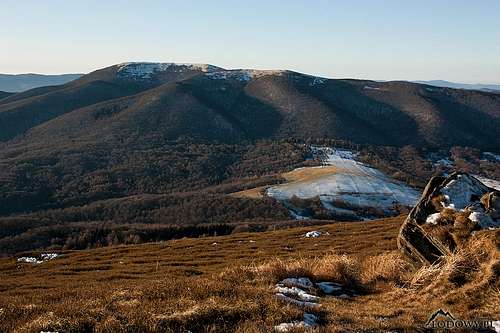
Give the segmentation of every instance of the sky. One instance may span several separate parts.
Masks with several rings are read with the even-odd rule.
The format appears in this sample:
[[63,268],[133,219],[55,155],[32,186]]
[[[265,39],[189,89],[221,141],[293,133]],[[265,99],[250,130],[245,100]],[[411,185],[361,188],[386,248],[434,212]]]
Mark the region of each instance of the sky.
[[315,75],[333,78],[353,78],[383,80],[431,80],[438,79],[468,83],[500,83],[500,0],[351,0],[250,0],[199,0],[129,1],[107,0],[0,0],[0,26],[1,30],[0,73],[85,73],[122,62],[135,61],[206,63],[228,68],[288,69]]

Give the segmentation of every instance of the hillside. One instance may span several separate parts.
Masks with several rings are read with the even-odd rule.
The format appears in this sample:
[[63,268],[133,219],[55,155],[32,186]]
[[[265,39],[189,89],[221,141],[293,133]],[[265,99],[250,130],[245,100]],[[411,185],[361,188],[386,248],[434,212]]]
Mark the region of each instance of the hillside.
[[5,98],[13,94],[13,93],[6,92],[4,91],[0,91],[0,100]]
[[429,151],[444,150],[448,157],[451,146],[468,146],[473,148],[455,149],[456,166],[461,168],[480,169],[481,175],[498,180],[498,162],[483,159],[482,151],[498,152],[500,96],[482,92],[439,88],[404,82],[381,82],[353,80],[331,80],[289,71],[227,70],[211,65],[189,64],[125,63],[98,70],[60,86],[42,87],[9,96],[0,101],[0,255],[38,248],[77,249],[111,244],[134,243],[216,232],[228,233],[233,229],[219,225],[257,223],[262,226],[291,218],[289,210],[273,198],[240,198],[228,194],[283,182],[283,174],[296,168],[318,165],[318,161],[311,159],[311,144],[359,150],[362,161],[377,168],[387,176],[418,188],[442,168],[428,157]]
[[500,96],[483,92],[439,88],[405,82],[381,82],[350,80],[330,80],[288,71],[224,70],[211,65],[189,65],[132,63],[113,66],[91,73],[60,87],[14,95],[0,104],[0,140],[7,141],[32,129],[25,140],[50,142],[53,138],[86,140],[91,136],[105,136],[128,137],[132,133],[144,131],[158,133],[168,140],[190,137],[200,140],[231,142],[269,138],[332,138],[361,143],[402,146],[409,145],[432,147],[469,146],[484,149],[496,149],[500,142],[495,134],[499,124]]
[[[498,306],[498,235],[484,233],[471,247],[471,257],[447,257],[444,270],[425,267],[415,272],[398,254],[395,238],[404,217],[366,222],[345,223],[303,228],[295,228],[255,234],[241,233],[225,236],[175,240],[166,242],[78,251],[65,251],[53,259],[37,264],[18,261],[14,258],[0,259],[0,282],[2,318],[0,330],[27,332],[54,331],[86,331],[99,332],[122,331],[161,332],[270,332],[279,325],[301,321],[305,312],[315,315],[312,323],[321,332],[369,331],[374,329],[386,331],[410,331],[423,326],[434,311],[444,307],[459,319],[490,318],[496,315]],[[351,296],[331,295],[310,289],[301,296],[320,304],[308,306],[295,306],[278,297],[276,289],[288,291],[277,282],[290,278],[302,277],[316,281],[330,281],[329,285],[355,291]],[[304,237],[309,231],[320,231],[319,237]],[[463,264],[472,269],[464,273]],[[299,326],[294,332],[304,332]]]
[[21,92],[40,87],[56,85],[60,85],[74,80],[82,76],[84,74],[68,74],[54,75],[32,74],[18,74],[14,75],[10,74],[0,74],[0,90],[13,93],[17,92]]

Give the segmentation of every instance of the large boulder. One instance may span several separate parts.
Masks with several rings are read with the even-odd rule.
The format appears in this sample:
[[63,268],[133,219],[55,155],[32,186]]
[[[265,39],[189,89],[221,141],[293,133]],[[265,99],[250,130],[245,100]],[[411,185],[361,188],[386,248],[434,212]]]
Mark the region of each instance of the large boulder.
[[441,257],[452,252],[477,230],[495,228],[500,227],[500,192],[485,185],[475,177],[463,172],[456,172],[447,177],[440,176],[431,178],[418,202],[409,214],[402,226],[397,240],[398,246],[407,257],[417,266],[434,263]]

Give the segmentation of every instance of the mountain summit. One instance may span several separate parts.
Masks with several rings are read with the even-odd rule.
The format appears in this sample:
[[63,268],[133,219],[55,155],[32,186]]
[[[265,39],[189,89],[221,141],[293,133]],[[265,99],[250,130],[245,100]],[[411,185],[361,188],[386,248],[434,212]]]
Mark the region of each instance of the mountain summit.
[[402,146],[409,145],[432,147],[468,146],[495,150],[500,144],[496,131],[500,124],[500,95],[483,92],[434,87],[406,82],[380,82],[361,80],[334,80],[283,70],[229,70],[206,64],[142,63],[133,62],[115,65],[92,72],[64,85],[37,88],[0,99],[0,141],[6,142],[23,134],[21,141],[32,140],[49,144],[57,138],[82,140],[87,136],[117,137],[134,133],[146,133],[173,140],[183,137],[190,137],[199,140],[234,142],[267,138],[330,138],[362,143]]

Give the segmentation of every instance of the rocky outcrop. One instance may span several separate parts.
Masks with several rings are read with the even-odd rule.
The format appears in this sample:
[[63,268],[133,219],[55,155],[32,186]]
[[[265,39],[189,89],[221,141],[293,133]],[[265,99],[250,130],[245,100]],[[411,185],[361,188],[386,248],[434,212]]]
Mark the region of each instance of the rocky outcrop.
[[433,263],[442,256],[450,253],[460,246],[461,242],[466,239],[476,230],[500,227],[500,192],[485,185],[475,177],[463,172],[456,172],[447,177],[434,177],[430,180],[417,204],[412,210],[403,224],[398,235],[398,246],[401,250],[416,266]]

